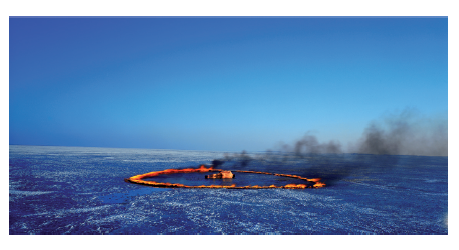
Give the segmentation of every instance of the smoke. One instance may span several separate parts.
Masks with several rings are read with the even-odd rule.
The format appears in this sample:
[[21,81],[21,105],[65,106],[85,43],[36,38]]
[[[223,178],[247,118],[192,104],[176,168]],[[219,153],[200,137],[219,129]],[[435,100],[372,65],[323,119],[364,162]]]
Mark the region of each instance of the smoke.
[[448,156],[448,119],[439,115],[429,117],[423,116],[414,109],[406,109],[401,112],[396,112],[387,114],[376,120],[369,123],[362,133],[361,137],[353,143],[349,143],[347,150],[343,150],[341,143],[337,140],[332,140],[321,144],[315,136],[308,132],[300,139],[296,141],[292,145],[284,144],[278,146],[277,151],[288,153],[292,153],[296,156],[300,157],[309,156],[312,154],[340,154],[345,151],[351,153],[383,155],[413,155],[436,156]]
[[407,109],[403,111],[404,112],[387,115],[380,121],[373,121],[364,131],[362,137],[357,144],[357,153],[370,154],[405,155],[447,156],[448,156],[448,128],[447,119],[439,117],[429,118],[423,117],[413,110]]
[[214,160],[213,164],[219,166],[232,161],[232,168],[245,169],[252,162],[263,166],[268,170],[275,171],[280,170],[285,171],[299,168],[289,168],[295,164],[300,164],[301,175],[313,178],[321,178],[328,186],[352,174],[360,173],[377,167],[390,168],[397,166],[401,155],[448,156],[448,124],[447,117],[438,116],[428,117],[422,116],[416,111],[412,109],[405,109],[404,111],[384,115],[379,120],[371,121],[363,131],[360,139],[350,145],[346,151],[352,154],[343,154],[343,150],[340,142],[334,139],[321,144],[315,136],[308,132],[301,138],[291,144],[279,143],[275,150],[268,150],[263,154],[249,156],[246,151],[231,156],[227,154],[224,159]]
[[297,156],[301,156],[304,154],[334,153],[336,154],[338,153],[342,153],[341,146],[340,142],[330,141],[327,143],[320,144],[314,135],[306,134],[304,137],[296,142],[294,147],[294,151]]

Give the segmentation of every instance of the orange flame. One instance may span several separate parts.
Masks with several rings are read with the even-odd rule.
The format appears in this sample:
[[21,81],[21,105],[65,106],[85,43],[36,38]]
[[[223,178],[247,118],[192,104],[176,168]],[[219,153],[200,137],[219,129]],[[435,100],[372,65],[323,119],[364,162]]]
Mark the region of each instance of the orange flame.
[[212,185],[208,186],[204,185],[196,186],[189,186],[178,183],[170,184],[172,183],[164,183],[152,181],[145,181],[141,179],[157,176],[163,174],[186,173],[199,172],[224,171],[220,169],[214,169],[213,166],[206,168],[205,165],[201,165],[201,166],[197,168],[175,169],[169,169],[147,173],[139,175],[136,175],[124,180],[127,182],[158,187],[166,187],[189,188],[217,188],[240,189],[268,189],[277,188],[294,189],[317,188],[325,187],[325,183],[320,182],[321,178],[316,178],[310,179],[295,175],[279,174],[264,172],[251,171],[235,170],[234,172],[248,173],[263,174],[279,176],[301,179],[309,182],[313,182],[313,185],[299,184],[288,184],[284,186],[278,186],[274,185],[266,186],[257,186],[259,185],[237,187],[235,183],[229,186],[221,185]]
[[326,184],[321,182],[317,182],[312,186],[315,188],[320,188],[326,186]]

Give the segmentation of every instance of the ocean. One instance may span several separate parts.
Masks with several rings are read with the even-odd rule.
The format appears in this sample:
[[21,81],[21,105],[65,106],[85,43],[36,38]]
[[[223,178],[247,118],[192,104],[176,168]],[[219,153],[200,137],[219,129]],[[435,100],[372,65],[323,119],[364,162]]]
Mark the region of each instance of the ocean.
[[[346,235],[350,234],[403,235],[448,235],[448,157],[347,154],[331,154],[296,156],[277,153],[250,152],[246,154],[236,154],[229,152],[171,150],[9,145],[9,235],[106,235],[223,235],[228,234],[265,235]],[[154,171],[211,165],[216,158],[222,163],[219,168],[227,170],[248,170],[297,175],[309,178],[321,178],[326,184],[324,188],[300,189],[205,189],[161,188],[146,186],[125,182],[125,178]],[[263,175],[236,173],[236,178],[231,180],[212,180],[195,174],[174,174],[161,176],[161,181],[191,185],[219,185],[223,184],[258,185],[301,183],[299,180]]]

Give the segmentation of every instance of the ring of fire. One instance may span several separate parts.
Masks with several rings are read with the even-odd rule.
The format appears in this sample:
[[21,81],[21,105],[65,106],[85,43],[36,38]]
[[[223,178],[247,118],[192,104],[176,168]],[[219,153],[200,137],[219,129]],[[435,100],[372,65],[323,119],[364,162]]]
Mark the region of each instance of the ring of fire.
[[[295,175],[279,174],[273,173],[252,171],[234,170],[234,172],[247,173],[263,174],[279,176],[299,179],[304,180],[308,182],[308,184],[289,184],[282,186],[271,185],[267,186],[260,186],[256,185],[252,186],[236,186],[236,183],[229,186],[221,185],[210,185],[190,186],[177,183],[172,184],[152,181],[146,181],[141,179],[157,176],[163,174],[186,173],[203,172],[220,171],[224,171],[221,169],[214,169],[212,165],[208,168],[203,165],[197,168],[175,169],[168,169],[160,171],[151,172],[143,174],[133,176],[124,180],[127,182],[156,187],[179,188],[215,188],[238,189],[270,189],[277,188],[294,189],[317,188],[325,187],[325,183],[320,182],[321,178],[316,178],[310,179]],[[313,183],[312,185],[309,183]]]

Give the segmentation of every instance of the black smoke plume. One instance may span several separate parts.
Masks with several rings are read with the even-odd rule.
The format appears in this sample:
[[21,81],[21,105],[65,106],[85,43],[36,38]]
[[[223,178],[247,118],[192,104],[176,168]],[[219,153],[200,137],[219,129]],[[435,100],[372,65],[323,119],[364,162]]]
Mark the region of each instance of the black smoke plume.
[[[339,141],[333,140],[321,144],[313,134],[307,133],[300,139],[290,145],[281,143],[275,150],[267,150],[265,154],[254,156],[249,156],[246,151],[232,156],[226,155],[224,159],[216,160],[215,164],[228,166],[227,162],[232,162],[230,167],[241,169],[253,167],[249,164],[262,165],[266,170],[275,171],[289,171],[289,169],[300,169],[301,173],[291,173],[311,178],[322,178],[327,185],[331,185],[336,181],[353,174],[378,168],[391,168],[397,166],[402,155],[448,156],[448,127],[447,118],[438,117],[428,118],[422,116],[412,109],[407,109],[401,112],[389,114],[376,121],[371,122],[364,130],[360,139],[350,145],[345,155]],[[299,168],[289,168],[295,164],[301,164]]]
[[361,139],[357,144],[357,153],[370,154],[403,155],[448,156],[448,126],[447,119],[435,118],[426,118],[418,115],[416,111],[410,110],[406,110],[398,114],[387,115],[379,122],[372,122],[365,130]]

